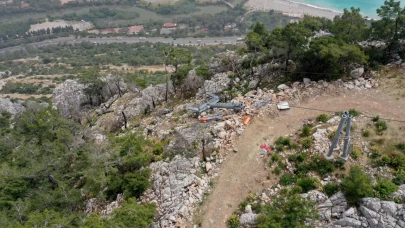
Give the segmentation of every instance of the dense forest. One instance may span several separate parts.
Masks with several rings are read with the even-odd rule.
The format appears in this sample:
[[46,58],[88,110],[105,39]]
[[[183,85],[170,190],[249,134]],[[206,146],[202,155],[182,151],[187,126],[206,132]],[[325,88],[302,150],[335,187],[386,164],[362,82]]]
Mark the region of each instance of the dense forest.
[[[83,127],[61,117],[57,110],[51,108],[49,104],[29,101],[24,104],[26,111],[12,119],[10,113],[2,112],[0,116],[0,154],[1,158],[0,187],[0,227],[42,227],[46,226],[81,227],[146,227],[152,221],[156,207],[152,204],[137,204],[136,199],[149,185],[150,171],[142,167],[159,158],[162,153],[162,144],[144,138],[134,134],[128,134],[124,137],[112,138],[106,146],[95,145],[92,139],[87,136]],[[113,219],[102,219],[97,215],[92,215],[86,219],[84,212],[85,200],[96,197],[101,200],[105,199],[114,200],[118,193],[124,193],[125,201],[121,208],[114,211]]]

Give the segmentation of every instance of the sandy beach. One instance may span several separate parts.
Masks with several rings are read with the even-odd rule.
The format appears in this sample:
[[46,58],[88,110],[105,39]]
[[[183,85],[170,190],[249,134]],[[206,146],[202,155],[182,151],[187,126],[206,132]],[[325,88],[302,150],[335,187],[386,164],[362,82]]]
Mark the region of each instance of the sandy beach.
[[330,9],[323,8],[309,5],[288,0],[249,0],[246,4],[249,8],[251,10],[264,11],[268,11],[272,9],[286,13],[291,14],[291,16],[296,17],[306,15],[316,16],[330,18],[328,19],[333,19],[337,15],[341,14],[340,12]]

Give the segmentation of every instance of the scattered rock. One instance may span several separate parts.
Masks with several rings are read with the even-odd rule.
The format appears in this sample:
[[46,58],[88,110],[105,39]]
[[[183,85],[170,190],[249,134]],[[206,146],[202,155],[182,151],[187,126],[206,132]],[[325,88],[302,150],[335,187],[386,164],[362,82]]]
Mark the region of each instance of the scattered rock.
[[290,87],[284,84],[282,84],[278,86],[277,89],[281,90],[285,90],[290,89]]
[[306,85],[311,83],[311,79],[307,78],[303,78],[303,83],[306,84]]
[[21,102],[13,102],[8,98],[0,98],[0,112],[5,111],[6,111],[13,115],[23,112],[25,109]]
[[210,162],[208,162],[205,164],[206,172],[208,172],[212,170],[212,166]]
[[256,80],[251,80],[248,85],[248,88],[251,89],[255,89],[257,87],[258,83],[258,81]]
[[85,95],[84,91],[85,85],[81,84],[76,81],[69,79],[57,86],[54,90],[52,94],[53,106],[58,109],[61,115],[68,118],[72,118],[76,120],[80,120],[83,114],[83,104],[89,103],[89,98]]
[[364,72],[364,68],[358,68],[356,69],[351,71],[351,74],[350,74],[353,79],[356,79],[362,76]]

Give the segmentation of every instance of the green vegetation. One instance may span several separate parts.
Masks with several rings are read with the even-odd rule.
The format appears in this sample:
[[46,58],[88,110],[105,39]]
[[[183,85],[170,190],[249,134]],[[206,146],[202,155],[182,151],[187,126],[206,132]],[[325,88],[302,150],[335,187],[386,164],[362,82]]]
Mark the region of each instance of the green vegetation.
[[61,16],[49,16],[49,20],[52,21],[59,19],[62,19],[68,21],[79,21],[83,20],[90,21],[94,24],[96,28],[105,28],[104,24],[99,21],[98,19],[103,19],[108,18],[111,20],[129,20],[134,19],[139,17],[139,13],[134,12],[118,11],[120,10],[111,9],[107,7],[103,7],[101,8],[97,8],[91,9],[90,8],[88,13],[78,14],[77,13],[65,14]]
[[382,180],[378,180],[377,184],[374,187],[375,193],[375,197],[379,198],[383,200],[386,200],[388,197],[390,195],[396,191],[398,190],[398,186],[389,180],[384,179]]
[[332,161],[326,160],[326,159],[322,157],[317,155],[318,156],[314,156],[309,163],[309,168],[314,171],[323,176],[327,174],[331,173],[336,169],[335,165]]
[[301,142],[301,144],[304,149],[308,149],[312,147],[313,143],[313,139],[308,137],[301,139],[300,144]]
[[393,183],[399,186],[403,184],[405,184],[405,173],[403,172],[398,172],[392,180]]
[[329,197],[333,195],[338,192],[340,187],[339,184],[332,182],[328,182],[323,188],[324,191],[326,195],[330,196]]
[[205,78],[203,79],[208,80],[212,77],[212,73],[209,70],[209,68],[207,64],[205,63],[207,62],[202,61],[199,67],[196,68],[196,74],[200,77]]
[[358,116],[359,114],[359,112],[357,110],[353,109],[349,109],[349,114],[353,116],[354,117]]
[[357,160],[361,154],[361,153],[360,149],[356,146],[354,146],[352,152],[351,151],[350,156],[355,160]]
[[381,120],[378,120],[375,124],[377,134],[381,135],[384,133],[382,132],[388,129],[386,122]]
[[284,195],[279,196],[274,199],[271,204],[263,207],[262,211],[259,215],[257,219],[257,223],[259,228],[275,227],[289,227],[293,228],[304,227],[311,227],[311,222],[308,223],[308,221],[313,221],[319,217],[318,213],[315,207],[315,202],[302,198],[300,195],[292,191]]
[[238,228],[240,225],[240,220],[238,215],[234,214],[228,219],[228,224],[230,228]]
[[181,0],[173,4],[150,4],[146,2],[141,2],[140,7],[143,7],[147,9],[162,15],[171,15],[188,14],[194,12],[198,10],[195,1],[189,0]]
[[305,137],[309,137],[311,134],[311,127],[307,125],[303,127],[301,132],[301,136]]
[[[130,226],[145,227],[154,220],[155,206],[151,204],[137,204],[134,197],[139,197],[146,188],[150,186],[149,179],[150,171],[144,168],[153,160],[162,155],[162,144],[144,138],[135,134],[128,133],[122,136],[110,140],[107,147],[102,148],[94,144],[84,132],[81,126],[73,122],[62,118],[56,110],[33,102],[27,102],[25,106],[27,111],[11,119],[8,113],[1,113],[0,122],[5,128],[1,127],[0,150],[1,161],[0,188],[1,227],[12,227],[42,225],[45,218],[51,226],[80,227],[85,224],[114,224],[114,226],[126,227]],[[115,199],[118,193],[124,193],[126,200],[120,209],[116,210],[112,219],[100,219],[95,215],[86,220],[82,209],[86,199],[95,198],[101,201],[108,199]],[[7,130],[10,125],[14,126],[12,132]],[[16,207],[25,209],[17,212]]]
[[344,178],[341,184],[341,189],[349,203],[359,203],[360,199],[365,197],[369,197],[373,196],[373,188],[370,176],[366,174],[362,171],[360,167],[356,166],[351,166],[348,176]]
[[294,145],[289,137],[280,137],[275,141],[276,149],[276,150],[280,152],[283,151],[285,150],[283,149],[292,149]]
[[[161,49],[170,48],[170,45],[161,43],[154,44],[148,43],[144,43],[124,44],[120,43],[106,44],[99,44],[97,45],[87,42],[76,45],[66,45],[62,44],[37,48],[32,47],[28,48],[25,52],[21,51],[10,53],[6,55],[0,55],[0,61],[4,61],[25,58],[32,58],[38,56],[49,59],[56,62],[70,65],[74,67],[89,66],[111,65],[120,66],[127,64],[131,66],[156,65],[163,65],[165,58]],[[225,47],[209,46],[205,47],[185,46],[180,48],[190,51],[194,60],[198,62],[203,61],[207,62],[218,52],[226,50],[236,50],[236,46],[230,45]]]
[[[404,22],[404,9],[400,7],[400,2],[391,0],[385,2],[378,12],[382,19],[372,23],[368,26],[359,9],[353,8],[344,10],[344,14],[331,20],[307,16],[298,23],[289,24],[282,28],[271,29],[267,30],[264,25],[259,22],[254,25],[246,37],[246,48],[241,52],[249,57],[247,61],[252,64],[244,66],[247,68],[251,68],[261,63],[277,59],[278,62],[284,66],[282,70],[289,72],[286,76],[291,80],[299,80],[303,78],[308,77],[314,80],[332,80],[343,76],[349,74],[349,70],[353,64],[363,65],[369,63],[373,66],[385,63],[390,60],[392,54],[398,54],[404,57],[403,45],[400,45],[399,39],[405,37],[405,32],[401,29],[399,25]],[[388,45],[382,50],[376,47],[364,48],[358,45],[359,42],[373,40],[386,42]],[[319,30],[330,31],[333,35],[308,40],[306,37],[310,37],[314,32],[318,32]],[[294,67],[289,67],[289,60],[295,62]],[[351,110],[351,114],[357,115],[358,114],[355,110]],[[303,49],[304,44],[309,48]],[[307,71],[311,68],[311,72]]]
[[318,180],[313,178],[308,177],[304,177],[297,180],[297,186],[301,187],[303,193],[307,193],[309,191],[317,188],[317,184]]
[[403,143],[399,143],[395,145],[396,149],[400,150],[400,151],[405,153],[405,144]]
[[315,119],[319,122],[325,123],[331,118],[326,114],[321,114]]
[[280,182],[279,180],[280,185],[285,186],[291,185],[293,184],[297,181],[297,177],[293,174],[283,174],[280,178]]
[[17,93],[22,94],[50,94],[52,93],[52,89],[56,87],[53,85],[47,86],[43,86],[40,84],[36,84],[24,83],[8,81],[0,91],[0,93],[9,94]]
[[370,137],[371,133],[369,130],[364,130],[362,134],[363,137]]
[[289,23],[290,19],[291,18],[284,16],[281,12],[273,11],[275,10],[271,10],[268,12],[254,12],[248,15],[246,19],[245,19],[249,25],[253,25],[259,22],[263,23],[268,31],[271,31],[278,27],[283,27]]
[[123,202],[120,208],[113,211],[112,215],[112,219],[99,218],[101,217],[95,213],[91,215],[84,221],[83,226],[86,227],[136,227],[145,228],[149,227],[149,224],[153,222],[153,218],[157,207],[153,204],[140,205],[137,203],[135,198],[130,198]]
[[19,37],[23,37],[27,35],[25,33],[29,30],[30,26],[30,21],[26,21],[24,22],[8,22],[10,23],[4,22],[0,22],[0,39],[5,41],[12,38]]

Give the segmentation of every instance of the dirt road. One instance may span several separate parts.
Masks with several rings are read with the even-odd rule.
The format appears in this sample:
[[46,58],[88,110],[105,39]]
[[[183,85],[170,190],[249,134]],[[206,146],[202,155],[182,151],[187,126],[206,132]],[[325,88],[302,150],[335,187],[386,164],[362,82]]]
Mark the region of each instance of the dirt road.
[[[195,223],[201,223],[203,228],[218,228],[227,227],[226,222],[229,217],[237,208],[239,204],[248,196],[249,192],[254,193],[272,185],[275,181],[271,174],[271,170],[267,169],[263,160],[259,155],[259,145],[269,139],[271,143],[278,137],[293,133],[301,127],[304,119],[316,116],[323,112],[297,108],[293,108],[285,112],[280,112],[278,116],[274,117],[268,115],[261,117],[254,118],[251,123],[237,141],[236,145],[239,149],[238,153],[229,154],[227,160],[220,169],[219,177],[214,182],[214,189],[201,207],[201,212],[195,217]],[[388,95],[387,91],[377,90],[359,91],[348,92],[344,95],[327,95],[308,100],[297,105],[304,107],[326,110],[337,111],[342,111],[354,108],[371,116],[379,115],[381,117],[399,119],[405,119],[405,97],[397,94],[404,91],[400,89],[397,91],[391,91]],[[398,124],[405,130],[405,124]],[[269,181],[266,176],[270,176]]]

